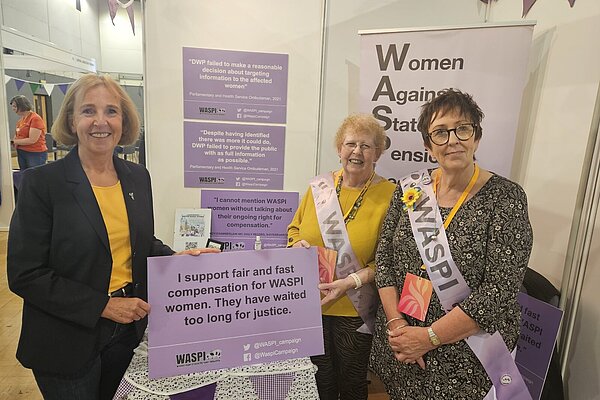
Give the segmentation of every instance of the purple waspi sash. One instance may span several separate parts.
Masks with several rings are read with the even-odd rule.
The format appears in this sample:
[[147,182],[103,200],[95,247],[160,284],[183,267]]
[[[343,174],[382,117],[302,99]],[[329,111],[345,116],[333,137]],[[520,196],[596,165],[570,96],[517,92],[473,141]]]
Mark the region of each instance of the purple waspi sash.
[[[414,237],[421,256],[434,289],[445,311],[449,312],[458,303],[468,297],[471,291],[453,260],[435,196],[428,171],[424,169],[406,176],[400,180],[403,191],[418,186],[422,192],[413,209],[409,208],[408,212]],[[483,366],[491,380],[495,389],[495,395],[498,400],[532,400],[531,396],[513,359],[501,335],[497,331],[492,335],[482,331],[465,339],[468,344]]]
[[[351,273],[358,271],[362,268],[351,246],[343,215],[336,195],[332,173],[316,176],[310,182],[320,229],[324,245],[337,251],[336,272],[337,279],[344,279]],[[357,289],[351,288],[346,293],[364,323],[357,331],[363,333],[372,334],[374,330],[375,317],[377,305],[377,294],[373,283],[368,283]]]

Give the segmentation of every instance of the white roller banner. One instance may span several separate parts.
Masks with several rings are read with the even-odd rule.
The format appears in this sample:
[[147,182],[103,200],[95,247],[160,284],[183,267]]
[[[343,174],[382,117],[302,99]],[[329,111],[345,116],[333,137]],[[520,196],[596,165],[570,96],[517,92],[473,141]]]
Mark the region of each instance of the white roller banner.
[[483,134],[476,156],[479,163],[482,167],[503,176],[510,177],[514,146],[533,30],[533,23],[523,23],[511,25],[492,25],[469,27],[430,28],[387,31],[361,31],[360,106],[362,112],[371,113],[383,124],[390,141],[390,146],[377,163],[377,172],[392,181],[419,169],[436,166],[424,146],[422,138],[416,127],[421,105],[435,97],[440,90],[451,87],[471,94],[486,115],[482,124]]

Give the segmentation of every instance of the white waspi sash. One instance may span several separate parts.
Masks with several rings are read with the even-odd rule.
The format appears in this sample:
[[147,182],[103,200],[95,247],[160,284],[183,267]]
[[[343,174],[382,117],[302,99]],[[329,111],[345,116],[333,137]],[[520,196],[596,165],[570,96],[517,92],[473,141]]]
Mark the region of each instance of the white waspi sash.
[[[336,273],[337,279],[344,279],[351,273],[358,271],[362,267],[353,251],[335,189],[332,173],[316,176],[310,182],[316,210],[317,217],[325,247],[331,248],[337,251]],[[372,334],[374,330],[375,317],[377,305],[377,294],[373,283],[363,285],[359,290],[352,288],[346,292],[356,310],[364,323],[357,331],[363,333]]]
[[[424,169],[402,178],[400,182],[403,191],[413,187],[420,187],[422,194],[415,204],[413,209],[408,209],[409,216],[414,237],[421,256],[434,289],[445,311],[449,312],[455,305],[466,298],[471,291],[453,260],[439,210],[436,201],[428,171]],[[483,366],[491,380],[495,389],[496,398],[500,400],[532,400],[531,396],[514,361],[498,331],[492,335],[482,331],[465,339]],[[436,226],[436,221],[440,221],[440,227]]]

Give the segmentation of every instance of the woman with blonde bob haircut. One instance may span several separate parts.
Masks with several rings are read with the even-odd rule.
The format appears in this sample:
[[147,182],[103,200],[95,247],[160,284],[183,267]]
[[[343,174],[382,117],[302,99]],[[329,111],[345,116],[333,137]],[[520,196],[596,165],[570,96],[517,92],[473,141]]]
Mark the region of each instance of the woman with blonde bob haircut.
[[[23,175],[19,198],[11,221],[7,255],[7,272],[10,289],[24,299],[22,326],[17,353],[18,360],[27,368],[31,368],[45,400],[97,400],[112,399],[145,329],[150,306],[147,302],[147,257],[171,255],[175,252],[154,237],[154,227],[150,175],[143,166],[121,159],[114,154],[116,145],[133,143],[137,138],[140,124],[137,113],[129,96],[109,77],[85,75],[73,84],[67,94],[53,130],[57,140],[67,145],[76,145],[65,158],[40,167],[26,170]],[[182,252],[184,253],[219,252],[215,248]]]
[[370,134],[374,143],[377,157],[378,158],[388,146],[387,145],[387,136],[384,129],[372,115],[368,114],[359,113],[357,114],[352,114],[344,119],[342,123],[338,129],[334,140],[336,149],[341,149],[346,135],[347,131],[364,132]]
[[140,122],[135,104],[121,86],[108,76],[89,74],[82,77],[72,84],[64,99],[60,112],[52,127],[52,134],[55,140],[67,146],[76,145],[78,141],[77,134],[72,130],[74,105],[81,100],[81,97],[91,89],[101,85],[114,95],[119,99],[123,117],[122,128],[122,135],[118,145],[131,145],[135,143],[139,136],[140,130]]

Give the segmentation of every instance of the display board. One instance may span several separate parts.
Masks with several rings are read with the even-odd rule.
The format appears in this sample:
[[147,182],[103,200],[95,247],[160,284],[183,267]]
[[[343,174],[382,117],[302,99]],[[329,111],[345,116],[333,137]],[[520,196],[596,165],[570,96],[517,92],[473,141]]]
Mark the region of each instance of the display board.
[[534,24],[525,22],[502,25],[461,26],[373,31],[361,31],[360,111],[373,114],[380,122],[386,131],[390,145],[378,162],[377,172],[388,179],[396,179],[426,167],[434,168],[438,164],[425,147],[421,133],[416,129],[421,106],[425,103],[432,100],[445,89],[452,88],[471,94],[485,115],[480,128],[483,133],[476,154],[478,162],[484,168],[506,177],[510,177],[515,140]]
[[[257,164],[256,168],[267,168],[274,182],[263,188],[260,181],[246,181],[245,189],[270,189],[305,192],[310,178],[316,174],[316,164],[321,65],[323,1],[305,3],[289,0],[275,2],[264,0],[249,2],[211,2],[204,0],[179,0],[175,2],[143,1],[145,25],[152,29],[145,29],[146,141],[149,169],[152,174],[155,211],[156,236],[166,240],[173,235],[173,216],[176,208],[197,208],[199,204],[199,188],[184,187],[184,134],[185,130],[183,49],[201,49],[230,52],[225,55],[249,53],[262,59],[264,54],[283,55],[287,58],[287,73],[289,77],[285,97],[270,106],[286,104],[287,112],[278,116],[278,121],[285,121],[285,132],[269,132],[276,140],[267,139],[272,145],[262,143],[262,153],[272,159],[265,166]],[[258,124],[247,119],[243,115],[258,115],[258,108],[253,106],[236,106],[232,121],[224,121],[228,126],[243,122]],[[231,176],[231,186],[215,185],[210,187],[216,189],[229,187],[238,189],[234,175],[216,177],[225,180]],[[270,129],[283,129],[282,122],[271,122]],[[282,157],[276,158],[269,146],[276,146]],[[244,167],[243,160],[226,166]],[[243,108],[256,109],[257,113],[243,112]],[[241,108],[242,119],[237,118],[237,108]],[[230,62],[220,53],[221,59],[216,61]],[[216,158],[210,164],[214,166],[220,162]],[[281,85],[274,89],[282,93]]]

